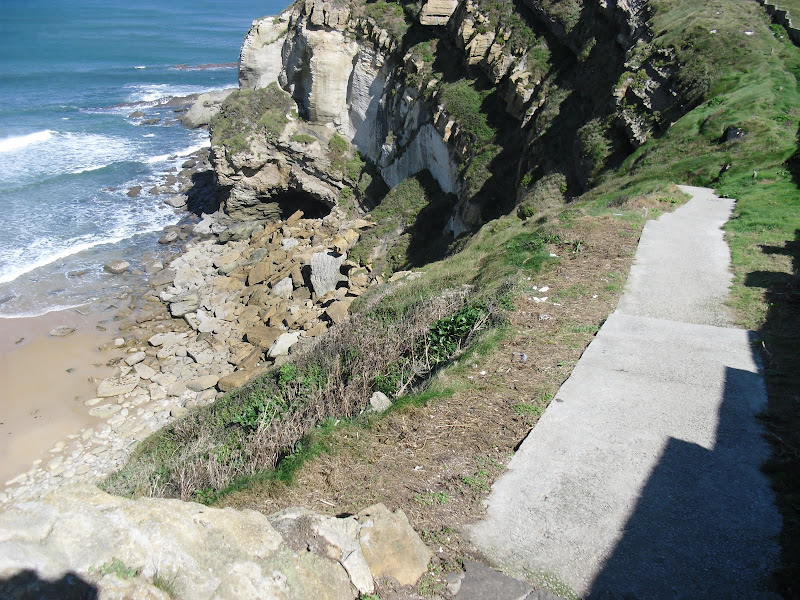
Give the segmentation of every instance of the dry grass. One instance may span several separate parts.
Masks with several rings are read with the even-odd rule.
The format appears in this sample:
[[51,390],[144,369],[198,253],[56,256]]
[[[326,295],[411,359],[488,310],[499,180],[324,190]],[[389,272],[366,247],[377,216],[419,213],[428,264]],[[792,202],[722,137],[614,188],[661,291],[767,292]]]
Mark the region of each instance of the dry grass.
[[[494,481],[571,370],[607,315],[614,310],[632,260],[643,221],[626,218],[577,216],[557,230],[563,239],[574,240],[555,249],[561,260],[529,281],[524,277],[505,338],[486,352],[477,351],[434,382],[435,398],[427,402],[410,402],[371,423],[342,425],[327,436],[328,452],[308,461],[296,473],[291,485],[273,479],[253,484],[218,501],[218,505],[250,508],[269,513],[297,504],[330,514],[353,513],[377,501],[403,510],[437,556],[432,573],[421,582],[422,591],[436,590],[443,595],[442,572],[458,569],[458,560],[476,555],[464,533],[464,526],[482,516],[482,502]],[[545,294],[532,290],[533,285],[551,287]],[[533,297],[549,296],[549,302],[537,303]],[[394,597],[387,587],[380,598]],[[450,394],[441,392],[448,385]]]

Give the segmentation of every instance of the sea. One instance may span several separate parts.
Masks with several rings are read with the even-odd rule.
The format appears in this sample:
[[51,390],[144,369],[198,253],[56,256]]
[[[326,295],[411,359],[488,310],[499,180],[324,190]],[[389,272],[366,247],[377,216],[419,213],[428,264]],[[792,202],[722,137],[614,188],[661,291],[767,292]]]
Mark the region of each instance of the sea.
[[[208,132],[183,128],[169,99],[238,85],[236,64],[241,43],[253,19],[285,10],[289,0],[172,0],[166,1],[61,0],[0,0],[0,318],[34,316],[70,307],[89,306],[113,294],[126,278],[104,272],[102,264],[113,259],[126,259],[136,269],[155,247],[163,227],[180,222],[186,215],[164,204],[165,197],[146,193],[170,167],[179,167],[189,154],[209,145]],[[139,197],[129,198],[127,191],[138,184],[144,191]],[[145,117],[132,117],[139,110]]]

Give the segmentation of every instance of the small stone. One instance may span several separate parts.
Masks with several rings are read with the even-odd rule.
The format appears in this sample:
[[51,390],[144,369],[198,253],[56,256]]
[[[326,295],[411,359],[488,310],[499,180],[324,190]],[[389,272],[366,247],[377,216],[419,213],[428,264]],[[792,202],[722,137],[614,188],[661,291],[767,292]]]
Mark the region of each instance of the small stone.
[[145,352],[141,351],[129,355],[125,359],[125,363],[129,366],[133,366],[145,360],[146,356]]
[[172,243],[177,240],[178,236],[176,231],[172,230],[167,232],[157,240],[159,244],[168,244]]
[[217,385],[219,378],[217,375],[206,375],[192,380],[187,383],[186,387],[190,390],[197,392],[201,392],[208,389],[212,388]]
[[157,373],[154,369],[147,365],[143,363],[139,363],[134,366],[135,371],[140,378],[146,380],[151,380]]
[[292,332],[290,333],[285,333],[280,335],[271,346],[268,351],[268,356],[272,358],[276,358],[280,356],[284,356],[288,355],[290,348],[299,341],[300,332]]
[[69,335],[75,332],[77,328],[70,326],[66,325],[62,325],[53,329],[49,332],[49,335],[55,337],[64,337]]
[[100,382],[97,389],[97,395],[100,397],[108,397],[120,395],[130,392],[139,384],[140,377],[134,372],[124,375],[105,379]]
[[114,346],[116,347],[120,347],[124,346],[125,342],[124,338],[116,338],[114,341]]
[[104,264],[103,269],[108,272],[114,274],[120,274],[128,271],[130,267],[130,263],[126,261],[122,260],[114,260]]
[[89,412],[90,415],[99,418],[107,418],[123,409],[119,404],[107,404],[105,405],[99,406],[92,408]]
[[393,405],[390,399],[383,393],[379,391],[374,392],[369,401],[370,405],[370,411],[380,414],[389,409]]

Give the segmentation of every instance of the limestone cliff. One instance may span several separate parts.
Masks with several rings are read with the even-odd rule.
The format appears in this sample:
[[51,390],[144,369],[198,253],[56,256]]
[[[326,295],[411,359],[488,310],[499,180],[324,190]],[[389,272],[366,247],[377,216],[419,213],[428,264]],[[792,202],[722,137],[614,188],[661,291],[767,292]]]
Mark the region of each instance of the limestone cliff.
[[506,211],[527,197],[539,198],[547,188],[564,198],[585,191],[597,177],[670,122],[685,106],[673,80],[678,65],[670,50],[652,48],[646,0],[597,0],[593,2],[528,0],[523,3],[491,3],[484,0],[431,0],[412,10],[410,5],[311,0],[298,0],[283,15],[255,20],[242,45],[239,77],[241,90],[256,90],[275,83],[290,95],[295,107],[285,112],[286,126],[269,140],[255,134],[242,149],[214,143],[213,158],[219,181],[230,192],[223,208],[235,218],[258,218],[261,204],[283,197],[332,207],[353,196],[371,206],[380,201],[359,186],[363,171],[342,168],[329,150],[335,135],[349,141],[343,161],[359,155],[390,188],[422,170],[429,170],[443,191],[459,197],[446,230],[455,237]]

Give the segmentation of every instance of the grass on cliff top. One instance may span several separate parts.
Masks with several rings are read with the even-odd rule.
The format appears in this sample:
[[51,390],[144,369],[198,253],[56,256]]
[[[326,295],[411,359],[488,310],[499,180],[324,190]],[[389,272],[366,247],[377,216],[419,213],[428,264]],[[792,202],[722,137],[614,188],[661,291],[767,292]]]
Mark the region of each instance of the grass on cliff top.
[[[605,182],[586,196],[606,202],[671,182],[713,187],[721,195],[737,199],[734,215],[724,229],[731,250],[734,279],[730,302],[739,325],[759,331],[769,405],[763,416],[774,448],[773,456],[765,468],[772,478],[783,520],[781,565],[775,576],[775,587],[788,598],[800,596],[800,422],[800,309],[800,282],[798,278],[800,221],[800,154],[798,150],[798,123],[800,119],[800,50],[792,45],[782,28],[771,24],[759,4],[715,0],[703,4],[656,0],[653,22],[657,45],[676,45],[684,66],[678,85],[691,88],[686,97],[698,105],[670,126],[664,135],[641,146]],[[728,128],[740,129],[743,135],[726,140]]]
[[246,150],[249,145],[249,139],[254,135],[263,134],[268,141],[276,141],[288,121],[287,113],[295,106],[290,95],[273,82],[269,86],[255,90],[238,90],[229,95],[223,103],[218,114],[211,120],[211,145],[224,147],[231,154]]

